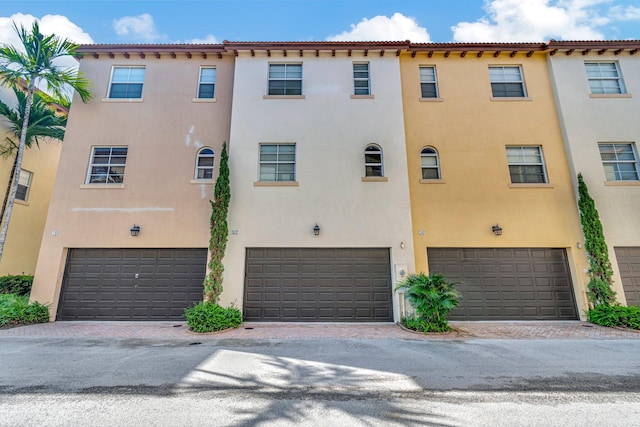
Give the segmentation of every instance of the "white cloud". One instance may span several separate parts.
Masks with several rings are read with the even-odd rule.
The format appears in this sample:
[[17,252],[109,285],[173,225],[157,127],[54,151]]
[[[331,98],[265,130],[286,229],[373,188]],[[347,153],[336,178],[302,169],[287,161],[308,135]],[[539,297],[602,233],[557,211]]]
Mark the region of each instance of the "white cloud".
[[487,0],[484,7],[489,15],[475,22],[461,22],[452,27],[454,41],[462,42],[540,41],[545,41],[551,38],[570,40],[586,40],[603,39],[604,35],[597,29],[609,23],[610,19],[600,15],[598,7],[611,2],[609,0]]
[[395,13],[391,18],[384,16],[379,16],[369,19],[365,18],[357,24],[351,24],[351,30],[329,37],[325,40],[332,41],[399,41],[410,40],[413,42],[430,42],[430,37],[426,29],[420,26],[413,17],[407,17],[400,13]]
[[[40,31],[45,35],[54,34],[62,38],[66,38],[75,43],[82,44],[90,44],[94,42],[90,35],[77,25],[64,16],[58,15],[46,15],[39,19],[32,15],[19,13],[8,17],[0,17],[0,44],[5,44],[12,45],[21,50],[21,44],[13,26],[14,21],[17,25],[19,29],[21,25],[30,30],[34,21],[38,20],[40,27]],[[55,63],[58,67],[77,69],[78,63],[73,57],[64,57],[56,60]]]
[[609,11],[609,16],[612,20],[625,21],[640,20],[640,8],[632,6],[627,6],[625,9],[621,6],[613,6]]
[[31,15],[18,13],[8,17],[0,17],[0,43],[15,45],[19,45],[19,39],[13,27],[14,21],[20,28],[20,24],[29,30],[33,23],[36,19],[40,25],[40,31],[44,34],[50,34],[54,33],[59,36],[80,44],[92,44],[93,40],[90,35],[82,30],[83,29],[70,21],[67,17],[59,15],[46,15],[39,19]]
[[216,37],[212,35],[208,35],[204,38],[196,38],[187,40],[183,42],[178,42],[176,43],[197,44],[218,44],[220,43]]
[[126,16],[113,21],[113,28],[117,35],[131,39],[139,40],[145,42],[156,42],[167,37],[158,33],[152,15],[144,13],[138,16]]

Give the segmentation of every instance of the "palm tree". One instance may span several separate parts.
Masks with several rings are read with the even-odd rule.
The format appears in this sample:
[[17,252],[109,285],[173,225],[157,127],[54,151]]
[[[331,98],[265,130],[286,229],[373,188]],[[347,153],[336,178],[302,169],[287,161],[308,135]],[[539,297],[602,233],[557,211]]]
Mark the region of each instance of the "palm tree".
[[0,261],[3,253],[10,218],[18,188],[18,175],[21,168],[22,160],[27,138],[30,113],[37,84],[45,84],[48,91],[57,97],[64,98],[64,91],[70,88],[77,92],[84,103],[93,96],[89,90],[89,82],[81,73],[69,68],[64,69],[54,64],[54,60],[70,55],[74,55],[78,46],[67,39],[63,39],[53,34],[46,36],[39,31],[39,24],[35,21],[29,33],[22,25],[19,29],[14,22],[14,28],[19,37],[24,53],[12,46],[7,45],[0,47],[0,80],[3,84],[15,87],[23,80],[27,87],[27,97],[19,141],[16,153],[15,168],[12,185],[0,233]]
[[[30,112],[25,148],[31,148],[34,144],[39,148],[40,142],[54,140],[63,141],[67,119],[66,114],[57,114],[52,104],[59,104],[40,92],[35,92]],[[14,87],[13,90],[18,103],[14,109],[0,99],[0,114],[8,125],[8,134],[3,142],[0,142],[0,156],[7,158],[15,154],[18,148],[24,114],[27,103],[27,95],[20,89]],[[0,214],[0,220],[3,219],[16,168],[17,155],[14,160]]]

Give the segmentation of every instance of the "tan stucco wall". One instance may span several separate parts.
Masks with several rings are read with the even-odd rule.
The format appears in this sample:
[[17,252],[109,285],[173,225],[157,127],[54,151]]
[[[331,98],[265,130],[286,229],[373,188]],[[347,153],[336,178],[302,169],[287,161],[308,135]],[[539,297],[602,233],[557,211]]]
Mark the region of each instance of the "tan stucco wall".
[[[241,307],[243,296],[246,247],[381,247],[390,249],[393,277],[399,270],[398,265],[413,272],[413,250],[398,58],[391,54],[382,57],[376,52],[365,58],[361,52],[354,52],[350,58],[346,52],[321,51],[317,58],[312,52],[285,57],[272,51],[271,57],[257,51],[253,57],[243,53],[236,60],[234,99],[231,132],[232,143],[230,160],[232,195],[229,224],[230,230],[238,230],[236,235],[230,235],[225,260],[224,303],[235,302]],[[288,142],[296,144],[296,171],[298,187],[257,186],[259,143],[276,143]],[[303,63],[303,99],[265,99],[269,62]],[[364,182],[364,148],[371,143],[380,144],[384,154],[385,182]],[[353,99],[353,61],[370,63],[372,99]],[[316,223],[321,227],[320,236],[314,237],[312,229]]]
[[[15,274],[34,274],[44,227],[62,144],[57,141],[51,141],[26,150],[23,157],[22,169],[33,173],[32,180],[26,202],[16,200],[13,209],[3,254],[0,264],[0,275]],[[0,203],[3,201],[13,163],[14,157],[0,159]]]
[[[637,151],[640,147],[640,78],[640,57],[627,54],[616,55],[610,52],[600,55],[595,52],[590,54],[556,55],[551,58],[550,64],[566,146],[571,159],[574,178],[577,173],[581,173],[598,210],[608,247],[614,273],[614,289],[620,302],[626,303],[615,254],[614,247],[633,246],[640,247],[640,181],[607,183],[597,143],[615,142],[634,143]],[[601,61],[618,63],[626,88],[626,94],[621,96],[591,97],[584,61]]]
[[[102,54],[98,60],[88,55],[81,62],[81,68],[93,83],[94,99],[83,105],[77,96],[72,105],[58,174],[44,234],[31,298],[51,305],[52,316],[56,312],[67,249],[85,247],[144,247],[153,248],[208,247],[210,200],[213,196],[213,183],[193,183],[196,154],[199,148],[206,146],[213,148],[216,154],[215,178],[223,142],[229,140],[229,127],[232,99],[233,57],[216,58],[213,54],[206,59],[194,55],[191,60],[180,54],[174,59],[165,54],[159,60],[148,54],[144,60],[134,54],[128,59],[117,53],[114,59]],[[123,186],[85,185],[92,146],[129,146]],[[139,66],[146,66],[142,100],[105,100],[112,66]],[[199,67],[214,65],[217,69],[215,102],[195,102]],[[135,224],[142,226],[140,236],[133,238],[128,230]]]
[[[544,54],[535,54],[529,58],[522,52],[513,57],[503,54],[496,58],[489,51],[479,58],[475,53],[461,58],[459,51],[446,58],[438,52],[430,58],[424,53],[418,53],[413,59],[408,53],[400,56],[403,90],[409,178],[417,270],[428,271],[426,247],[544,247],[563,248],[567,251],[578,308],[582,312],[586,306],[583,271],[587,267],[584,251],[576,247],[582,240],[569,167],[564,150]],[[506,145],[542,145],[549,185],[511,185],[506,152]],[[488,65],[518,65],[522,68],[528,98],[515,100],[492,99]],[[437,148],[440,158],[442,183],[420,183],[421,173],[420,151],[426,146]],[[436,65],[441,100],[420,102],[419,65]],[[503,236],[495,236],[490,228],[497,223],[503,228]]]

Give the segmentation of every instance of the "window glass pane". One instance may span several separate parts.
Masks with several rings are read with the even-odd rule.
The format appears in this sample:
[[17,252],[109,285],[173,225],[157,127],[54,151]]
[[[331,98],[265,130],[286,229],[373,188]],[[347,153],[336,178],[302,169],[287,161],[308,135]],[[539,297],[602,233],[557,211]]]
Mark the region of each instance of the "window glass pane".
[[300,79],[302,76],[302,65],[298,64],[287,64],[285,70],[286,74],[286,78],[291,79]]
[[263,181],[275,181],[276,179],[276,165],[274,164],[261,164],[260,167],[260,180]]
[[381,163],[381,154],[370,153],[366,153],[365,156],[365,162],[368,163]]
[[285,94],[288,95],[301,95],[301,81],[285,81],[286,85],[285,86]]
[[201,98],[206,98],[210,99],[214,98],[214,85],[212,84],[200,84],[199,87],[198,97]]
[[421,97],[424,98],[437,98],[437,94],[436,87],[435,83],[422,83],[421,86]]
[[423,168],[422,171],[422,179],[439,179],[438,169],[434,168]]
[[285,74],[285,65],[283,64],[271,64],[269,67],[269,78],[284,78]]
[[195,179],[212,179],[213,177],[213,169],[198,169],[197,174],[197,178]]
[[421,82],[431,82],[435,81],[435,68],[433,67],[420,67],[419,71],[420,73],[420,78]]
[[198,159],[198,166],[204,167],[207,166],[212,166],[214,165],[214,161],[213,157],[201,157],[199,158]]
[[215,83],[216,75],[216,69],[214,68],[203,68],[199,71],[201,71],[200,76],[200,82],[203,83]]
[[371,177],[381,177],[382,175],[382,166],[376,166],[370,165],[365,167],[365,170],[366,176]]
[[280,145],[276,147],[279,149],[279,153],[295,153],[295,146],[290,144],[285,144],[287,145]]
[[427,167],[432,166],[430,167],[437,166],[437,161],[436,157],[422,157],[422,165],[423,167]]

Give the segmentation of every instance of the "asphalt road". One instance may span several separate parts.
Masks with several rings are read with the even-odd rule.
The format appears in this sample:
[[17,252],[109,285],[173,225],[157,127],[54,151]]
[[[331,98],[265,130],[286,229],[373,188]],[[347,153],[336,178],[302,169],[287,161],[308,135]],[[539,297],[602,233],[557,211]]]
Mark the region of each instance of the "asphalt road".
[[226,425],[249,426],[267,425],[352,426],[391,425],[500,426],[640,426],[640,340],[486,340],[425,341],[344,339],[264,340],[176,340],[60,339],[29,337],[1,337],[0,342],[0,426],[121,426]]

